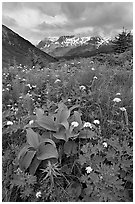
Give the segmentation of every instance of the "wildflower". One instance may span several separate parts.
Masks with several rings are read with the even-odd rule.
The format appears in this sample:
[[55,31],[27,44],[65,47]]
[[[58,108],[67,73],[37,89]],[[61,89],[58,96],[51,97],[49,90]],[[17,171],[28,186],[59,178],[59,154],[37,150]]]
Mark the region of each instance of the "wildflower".
[[7,106],[9,107],[13,106],[9,104]]
[[118,103],[119,102],[122,100],[119,98],[114,98],[113,101],[114,102]]
[[93,64],[94,62],[95,61],[90,61],[90,64]]
[[88,122],[85,122],[83,126],[83,127],[87,127],[92,128],[92,124]]
[[29,84],[25,85],[28,86],[30,89],[31,87],[31,85]]
[[29,121],[29,125],[32,125],[34,122],[34,120],[30,120],[32,121]]
[[87,167],[86,168],[87,174],[90,173],[92,172],[90,171],[94,170],[89,166]]
[[99,126],[100,122],[99,120],[94,120],[93,122],[94,124],[98,124]]
[[116,95],[121,95],[121,93],[116,93]]
[[80,88],[80,90],[85,90],[86,88],[86,87],[82,85],[78,88]]
[[94,69],[96,68],[91,68],[92,71],[96,70]]
[[109,145],[105,142],[103,142],[103,146],[106,147]]
[[121,107],[120,110],[122,111],[126,111],[126,108],[125,107]]
[[38,191],[36,194],[37,199],[38,198],[41,197],[41,191]]
[[24,79],[23,77],[22,81],[26,81],[25,77]]
[[71,124],[71,126],[75,127],[79,126],[79,123],[75,121],[74,120]]
[[71,102],[71,99],[66,100],[69,102]]
[[13,122],[11,121],[7,121],[7,125],[13,125]]
[[56,79],[54,83],[57,83],[62,81],[60,79]]
[[98,79],[95,75],[94,78],[94,79]]
[[19,168],[14,172],[18,173],[16,174],[19,175],[24,172]]

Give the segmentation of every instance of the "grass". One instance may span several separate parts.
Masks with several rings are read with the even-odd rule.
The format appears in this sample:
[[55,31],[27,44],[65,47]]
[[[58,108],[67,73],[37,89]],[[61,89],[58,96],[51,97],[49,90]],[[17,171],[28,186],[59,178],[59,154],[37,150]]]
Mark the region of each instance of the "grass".
[[[62,201],[89,202],[107,202],[132,201],[132,151],[133,139],[132,135],[133,127],[133,100],[132,65],[129,61],[125,63],[125,57],[119,59],[115,56],[109,58],[106,54],[101,62],[94,58],[80,58],[72,60],[52,63],[46,67],[39,69],[39,65],[32,68],[25,66],[16,66],[3,69],[3,95],[2,99],[3,119],[3,201],[11,202],[21,201],[25,202],[40,201],[44,202],[49,201],[64,202]],[[29,177],[29,168],[24,172],[15,173],[19,166],[16,158],[21,148],[25,145],[26,139],[26,132],[25,128],[31,120],[36,121],[35,109],[38,108],[42,109],[46,115],[51,114],[55,114],[61,101],[69,108],[75,107],[75,108],[81,116],[82,123],[89,122],[95,129],[91,131],[87,132],[89,138],[83,139],[75,138],[72,142],[71,138],[66,144],[65,141],[54,138],[59,155],[58,163],[59,175],[54,177],[52,172],[50,181],[49,177],[44,181],[43,175],[40,169],[47,169],[47,164],[51,165],[51,171],[54,172],[55,163],[51,160],[51,164],[43,160],[37,170],[36,174]],[[38,127],[30,126],[34,131],[41,135],[53,135],[53,132]],[[86,171],[87,166],[91,166],[93,170],[89,175]],[[74,117],[71,113],[71,117],[67,121],[71,123]],[[100,122],[99,126],[93,123],[96,119]],[[103,142],[107,143],[107,149],[103,148]],[[121,102],[115,102],[114,98],[119,98]],[[75,133],[79,132],[80,135],[81,130],[75,129]],[[123,107],[127,111],[120,111]],[[12,122],[12,125],[8,125],[8,121]],[[74,148],[64,150],[70,146]],[[104,181],[99,180],[99,175]],[[76,147],[78,151],[73,151]],[[36,195],[42,195],[37,198]],[[53,186],[51,189],[52,183],[53,179]]]

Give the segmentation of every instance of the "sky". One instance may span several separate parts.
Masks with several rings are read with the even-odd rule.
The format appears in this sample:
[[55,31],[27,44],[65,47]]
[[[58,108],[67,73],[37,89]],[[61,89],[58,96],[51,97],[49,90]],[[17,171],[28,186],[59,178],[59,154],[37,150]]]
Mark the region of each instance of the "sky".
[[122,31],[123,25],[126,30],[133,30],[133,2],[2,2],[2,23],[23,37],[31,42],[36,45],[40,41],[46,37],[52,37],[66,35],[94,36],[104,36],[108,37],[113,36]]

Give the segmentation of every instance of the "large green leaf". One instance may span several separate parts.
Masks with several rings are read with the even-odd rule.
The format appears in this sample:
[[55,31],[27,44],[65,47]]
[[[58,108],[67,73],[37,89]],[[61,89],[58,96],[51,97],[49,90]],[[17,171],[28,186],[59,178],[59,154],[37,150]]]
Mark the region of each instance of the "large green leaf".
[[41,160],[38,160],[36,156],[36,154],[32,161],[29,167],[29,171],[31,175],[34,175],[38,167],[41,162]]
[[37,159],[42,160],[53,158],[58,158],[58,153],[56,148],[51,144],[46,144],[42,143],[39,147],[37,154]]
[[65,143],[64,146],[64,150],[65,154],[69,155],[67,156],[73,155],[77,153],[77,144],[73,141],[69,141]]
[[61,102],[58,106],[58,111],[56,117],[56,124],[60,124],[63,125],[67,130],[69,128],[69,124],[67,120],[69,118],[70,114],[70,110],[68,110],[67,106],[66,106],[62,103]]
[[66,130],[64,126],[62,126],[58,129],[60,130],[53,134],[53,135],[55,138],[64,140],[65,141],[69,140],[68,139],[66,132]]
[[21,169],[25,171],[30,165],[33,158],[36,153],[36,151],[27,151],[27,153],[20,159],[19,163],[20,169]]
[[56,125],[55,124],[54,118],[55,117],[51,116],[40,115],[40,117],[37,117],[37,123],[42,127],[48,130],[52,131],[56,131],[57,129]]
[[27,136],[26,134],[28,144],[33,147],[36,148],[38,147],[39,143],[39,141],[38,134],[34,132],[31,128],[30,128],[26,130],[27,132]]
[[29,146],[30,145],[25,145],[20,151],[18,155],[18,160],[24,155],[25,155],[28,150]]
[[47,138],[43,138],[40,136],[39,135],[40,144],[45,143],[49,143],[53,145],[55,147],[56,147],[55,142],[51,139]]

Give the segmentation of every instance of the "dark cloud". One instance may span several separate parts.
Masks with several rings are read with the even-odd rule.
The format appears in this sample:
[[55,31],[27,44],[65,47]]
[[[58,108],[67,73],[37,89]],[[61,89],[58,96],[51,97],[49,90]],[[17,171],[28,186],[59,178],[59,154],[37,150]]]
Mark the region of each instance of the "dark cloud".
[[[36,32],[44,34],[45,37],[49,35],[51,36],[60,35],[73,34],[81,31],[85,33],[90,32],[90,36],[97,33],[103,33],[104,35],[117,32],[124,27],[129,30],[133,29],[133,2],[5,2],[2,7],[3,11],[3,21],[6,25],[11,27],[16,25],[17,29],[17,22],[21,28],[24,24],[23,15],[24,14],[32,25],[29,29],[31,34],[33,31],[33,36],[35,36],[34,32],[31,28],[35,28]],[[17,10],[21,14],[17,20],[18,16]],[[24,35],[26,31],[24,28]],[[23,28],[19,31],[22,32]],[[29,20],[29,14],[31,18]],[[38,24],[38,18],[40,19]],[[27,30],[28,28],[28,22],[27,24]],[[23,25],[20,23],[23,22]]]

